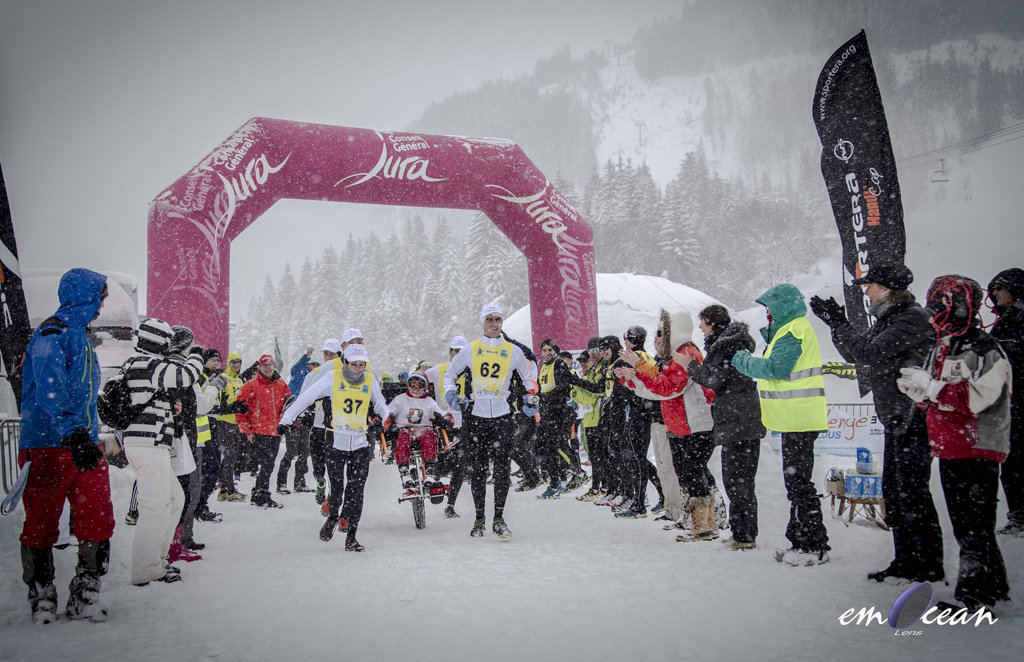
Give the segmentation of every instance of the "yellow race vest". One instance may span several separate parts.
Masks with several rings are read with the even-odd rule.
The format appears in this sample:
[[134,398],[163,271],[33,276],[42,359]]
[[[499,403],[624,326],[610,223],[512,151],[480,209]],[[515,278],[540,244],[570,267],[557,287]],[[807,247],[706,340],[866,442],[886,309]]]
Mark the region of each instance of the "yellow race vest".
[[763,357],[769,359],[777,340],[789,334],[800,340],[802,352],[788,377],[775,380],[759,379],[758,383],[761,405],[762,421],[768,429],[779,432],[798,432],[827,430],[827,407],[825,395],[825,386],[819,345],[815,332],[805,317],[798,317],[781,327],[775,334]]
[[[444,396],[443,390],[444,386],[444,378],[449,365],[448,363],[439,364],[438,387],[442,392],[435,395],[440,396],[436,399],[440,408],[444,410],[451,410]],[[461,397],[466,397],[466,379],[464,374],[456,380],[456,392]]]
[[509,374],[511,363],[511,357],[514,345],[507,341],[496,347],[487,346],[480,339],[471,343],[473,400],[500,398]]
[[362,384],[352,385],[344,377],[343,371],[339,365],[333,372],[332,409],[332,423],[335,428],[347,428],[359,432],[365,431],[367,427],[367,416],[371,406],[371,396],[374,376],[367,371],[362,372],[365,376]]
[[[242,387],[243,383],[239,376],[228,371],[223,373],[228,379],[228,383],[221,392],[221,401],[225,404],[231,404],[236,402],[238,394]],[[237,425],[236,414],[225,414],[217,416],[217,420]]]
[[540,383],[540,393],[547,393],[555,389],[556,385],[554,371],[554,360],[553,362],[543,364],[538,375]]

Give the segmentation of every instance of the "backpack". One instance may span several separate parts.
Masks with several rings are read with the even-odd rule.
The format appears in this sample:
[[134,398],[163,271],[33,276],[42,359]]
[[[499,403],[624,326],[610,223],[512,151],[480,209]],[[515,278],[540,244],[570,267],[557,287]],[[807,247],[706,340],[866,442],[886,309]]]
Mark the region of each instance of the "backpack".
[[132,405],[130,389],[127,382],[125,369],[127,362],[122,368],[119,374],[106,382],[101,390],[97,400],[97,410],[101,421],[109,427],[115,430],[125,430],[153,399],[139,405]]

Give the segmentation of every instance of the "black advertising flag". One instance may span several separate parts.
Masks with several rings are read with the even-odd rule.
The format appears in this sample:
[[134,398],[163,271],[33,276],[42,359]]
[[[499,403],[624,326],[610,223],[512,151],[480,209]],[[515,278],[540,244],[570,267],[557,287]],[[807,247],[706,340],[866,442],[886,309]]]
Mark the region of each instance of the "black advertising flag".
[[[904,264],[906,240],[899,183],[883,106],[865,34],[863,30],[831,54],[819,76],[814,95],[812,115],[822,146],[821,167],[841,239],[842,251],[844,295],[849,320],[857,329],[866,330],[873,322],[867,311],[869,304],[860,287],[851,281],[867,273],[873,265],[884,263]],[[858,366],[857,374],[861,396],[870,391],[868,366]]]
[[0,270],[0,353],[19,408],[21,396],[21,365],[24,353],[31,335],[31,327],[23,288],[11,213],[1,166],[0,168],[0,262],[3,266]]

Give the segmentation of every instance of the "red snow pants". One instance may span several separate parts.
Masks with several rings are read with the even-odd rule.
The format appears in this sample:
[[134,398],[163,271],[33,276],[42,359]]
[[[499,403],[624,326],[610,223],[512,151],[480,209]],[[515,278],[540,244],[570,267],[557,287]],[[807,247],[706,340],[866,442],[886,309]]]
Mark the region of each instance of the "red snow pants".
[[110,491],[109,470],[106,460],[101,457],[98,467],[92,471],[82,472],[75,467],[70,449],[62,448],[37,448],[18,451],[19,467],[31,460],[32,464],[23,496],[26,518],[20,540],[26,546],[32,548],[45,548],[56,544],[59,534],[59,520],[66,500],[71,504],[73,533],[78,540],[103,541],[112,537],[115,523]]
[[437,440],[436,436],[431,428],[413,428],[407,427],[400,429],[396,444],[394,457],[397,464],[408,464],[410,457],[410,446],[414,438],[419,440],[423,460],[434,460],[437,456]]

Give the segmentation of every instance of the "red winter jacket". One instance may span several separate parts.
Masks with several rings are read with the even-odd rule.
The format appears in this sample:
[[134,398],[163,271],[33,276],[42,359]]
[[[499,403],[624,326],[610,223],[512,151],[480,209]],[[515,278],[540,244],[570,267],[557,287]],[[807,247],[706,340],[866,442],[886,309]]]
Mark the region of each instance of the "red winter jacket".
[[941,339],[928,356],[924,369],[929,371],[932,377],[946,383],[933,402],[927,403],[927,425],[932,455],[944,459],[982,459],[1003,463],[1010,449],[1010,412],[1011,366],[1000,344],[990,335],[975,327],[962,337],[953,339]]
[[237,402],[243,402],[249,406],[248,413],[236,415],[240,433],[244,435],[253,434],[277,436],[276,428],[279,422],[285,401],[291,394],[288,386],[283,379],[268,380],[258,373],[254,378],[244,383],[237,397]]
[[[673,360],[669,360],[654,377],[649,376],[650,367],[642,365],[645,361],[638,363],[635,378],[642,382],[655,395],[672,398],[660,401],[662,413],[668,431],[675,436],[691,435],[692,431],[688,424],[683,395],[683,391],[689,380],[689,375],[683,367]],[[695,359],[699,363],[703,363],[703,357],[699,349],[691,343],[687,343],[681,350]],[[706,387],[700,386],[709,405],[714,397],[714,392]],[[631,384],[624,382],[627,387]]]

